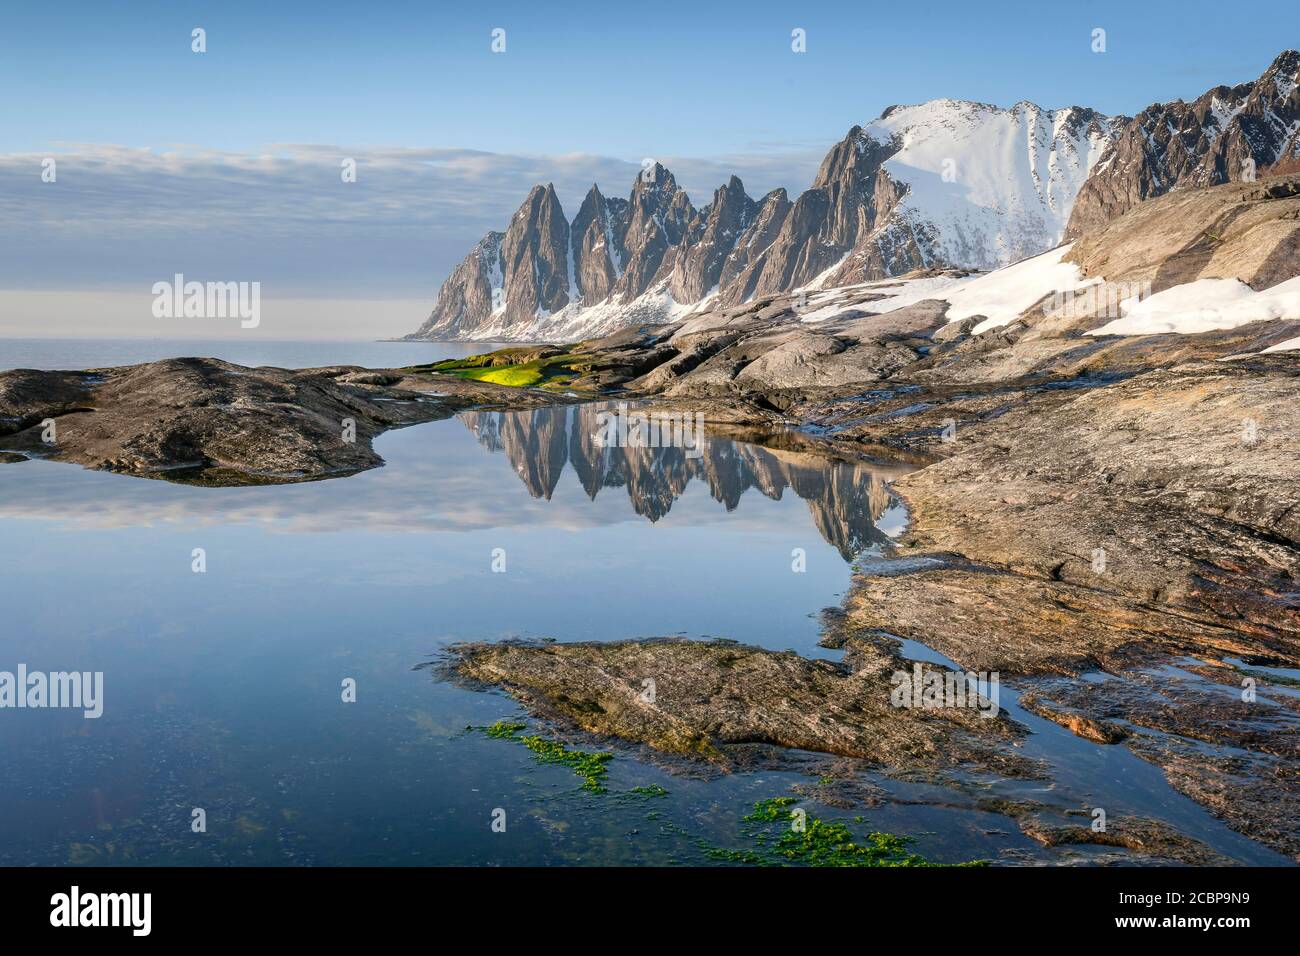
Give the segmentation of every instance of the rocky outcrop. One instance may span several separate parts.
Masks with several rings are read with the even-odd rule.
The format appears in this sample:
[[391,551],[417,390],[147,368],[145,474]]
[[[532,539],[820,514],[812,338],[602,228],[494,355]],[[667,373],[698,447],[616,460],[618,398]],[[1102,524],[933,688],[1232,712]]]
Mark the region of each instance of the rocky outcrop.
[[666,278],[672,269],[679,247],[685,240],[697,216],[686,193],[680,189],[671,173],[659,163],[654,163],[642,171],[635,181],[629,202],[626,234],[624,241],[626,256],[623,272],[613,290],[613,297],[625,302],[632,301]]
[[891,107],[865,128],[856,127],[828,154],[811,189],[798,199],[752,281],[734,284],[720,297],[721,304],[736,305],[754,295],[780,293],[813,283],[828,287],[871,281],[932,267],[994,268],[1047,249],[1059,242],[1075,195],[1110,137],[1114,119],[1078,106],[1053,112],[1025,102],[1008,109],[956,100],[941,100],[912,107]]
[[560,311],[569,304],[575,284],[569,279],[573,257],[570,241],[570,229],[552,185],[534,187],[504,233],[488,233],[442,285],[434,310],[414,337],[420,338],[471,337],[486,330],[509,339],[510,329],[527,327],[539,317]]
[[[894,771],[922,772],[948,769],[964,763],[1013,775],[1035,775],[1038,767],[1001,747],[1024,735],[1023,728],[1000,713],[983,717],[976,706],[927,710],[901,708],[891,704],[892,674],[912,668],[886,644],[855,640],[844,665],[727,642],[705,642],[665,639],[575,644],[470,644],[453,647],[452,672],[460,678],[503,687],[541,713],[562,717],[586,731],[641,743],[663,752],[698,757],[731,767],[763,747],[854,757]],[[926,666],[943,681],[945,671]],[[646,694],[647,681],[653,683],[654,695]]]
[[759,206],[748,197],[740,180],[733,175],[727,184],[716,191],[712,202],[699,212],[699,230],[688,230],[682,248],[677,250],[669,290],[674,300],[681,302],[698,302],[719,288],[724,270],[733,251],[758,214]]
[[1300,155],[1300,52],[1291,49],[1280,54],[1257,80],[1233,86],[1217,86],[1191,102],[1154,103],[1125,125],[1079,192],[1068,226],[1067,237],[1076,237],[1114,219],[1145,200],[1178,189],[1252,180],[1274,163]]
[[531,407],[554,400],[537,393],[419,373],[339,367],[294,371],[265,367],[251,369],[214,359],[184,358],[133,366],[78,372],[9,371],[0,373],[0,448],[7,452],[80,464],[88,468],[205,484],[276,483],[350,474],[383,464],[371,444],[374,437],[391,428],[448,417],[461,409],[504,402],[515,407]]
[[504,302],[504,278],[501,261],[501,245],[505,234],[498,232],[488,232],[442,284],[433,312],[416,333],[414,337],[436,339],[448,336],[471,335],[502,310]]
[[[752,277],[741,276],[718,297],[720,305],[735,305],[749,296],[785,292],[806,284],[843,259],[854,246],[861,230],[872,228],[881,212],[876,205],[875,186],[885,159],[896,151],[896,147],[879,142],[856,125],[823,161],[811,188],[803,193],[789,209],[774,241],[751,264]],[[741,237],[742,247],[749,237]]]
[[1100,277],[1111,283],[1149,283],[1152,293],[1203,278],[1236,278],[1256,289],[1265,289],[1300,274],[1300,175],[1292,174],[1246,183],[1234,183],[1211,189],[1180,189],[1136,206],[1126,214],[1088,233],[1073,244],[1064,261],[1076,263],[1085,277]]
[[776,240],[789,213],[791,204],[784,189],[775,189],[763,198],[747,228],[738,239],[733,249],[726,259],[719,277],[719,286],[731,290],[730,294],[742,301],[747,301],[753,296],[757,281],[761,274],[762,256]]
[[[1300,662],[1300,610],[1286,596],[1300,570],[1300,483],[1289,438],[1300,425],[1293,397],[1300,391],[1300,367],[1293,356],[1278,355],[1234,362],[1193,363],[1140,375],[1051,403],[1040,401],[958,434],[954,456],[895,482],[917,517],[905,542],[908,553],[961,553],[967,563],[868,583],[861,591],[863,615],[895,633],[913,636],[978,670],[1067,671],[1121,661],[1136,648],[1188,655],[1266,654]],[[953,608],[971,606],[960,627],[953,627]],[[1257,422],[1257,432],[1243,432],[1245,419]]]
[[570,302],[569,264],[570,260],[569,228],[552,185],[535,187],[513,219],[502,240],[501,257],[504,299],[500,306],[502,324],[507,327],[516,323],[526,323],[540,314],[559,311]]

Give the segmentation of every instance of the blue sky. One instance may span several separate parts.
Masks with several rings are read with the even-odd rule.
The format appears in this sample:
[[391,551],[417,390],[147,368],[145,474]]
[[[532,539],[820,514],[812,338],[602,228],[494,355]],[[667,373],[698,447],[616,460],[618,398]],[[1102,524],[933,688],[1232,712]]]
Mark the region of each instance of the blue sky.
[[[1067,3],[874,2],[604,3],[296,2],[95,0],[61,5],[7,4],[0,18],[0,77],[8,94],[0,151],[43,149],[55,142],[110,142],[141,147],[181,143],[228,149],[253,149],[284,142],[353,145],[448,145],[503,152],[587,152],[633,159],[657,153],[716,155],[773,145],[826,144],[890,104],[948,96],[1006,104],[1027,98],[1044,106],[1091,105],[1104,111],[1132,113],[1155,100],[1197,93],[1212,83],[1253,78],[1285,45],[1300,42],[1300,15],[1274,4],[1268,31],[1229,3]],[[1108,52],[1092,55],[1089,34],[1097,25],[1108,30]],[[190,53],[190,29],[207,29],[208,54]],[[790,30],[807,30],[807,54],[790,52]],[[492,28],[506,29],[506,54],[489,52]]]
[[[1266,30],[1231,6],[1217,3],[743,3],[302,3],[99,0],[50,6],[10,3],[0,9],[0,75],[5,101],[0,150],[0,290],[129,290],[175,271],[263,275],[286,296],[430,299],[439,281],[484,230],[502,227],[532,182],[554,180],[569,215],[591,180],[622,196],[643,156],[664,160],[699,204],[734,169],[754,196],[780,185],[796,193],[806,187],[822,155],[852,124],[870,122],[885,106],[946,96],[1008,105],[1026,98],[1049,108],[1077,104],[1130,115],[1155,100],[1194,97],[1212,85],[1256,78],[1280,50],[1300,43],[1300,14],[1275,5]],[[360,158],[360,179],[349,192],[337,188],[339,156]],[[38,165],[48,155],[60,160],[58,184],[41,184]],[[24,319],[0,304],[0,335],[23,329]],[[796,26],[807,32],[807,53],[792,53],[790,33]],[[192,28],[207,32],[207,53],[191,53]],[[1089,49],[1094,27],[1107,30],[1106,54]],[[491,53],[491,30],[506,30],[506,53]]]

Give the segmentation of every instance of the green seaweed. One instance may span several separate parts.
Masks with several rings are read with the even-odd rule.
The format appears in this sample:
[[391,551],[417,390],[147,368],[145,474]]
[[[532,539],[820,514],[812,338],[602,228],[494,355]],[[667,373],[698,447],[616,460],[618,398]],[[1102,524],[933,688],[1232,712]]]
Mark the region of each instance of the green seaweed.
[[666,797],[670,791],[658,785],[636,786],[626,793],[633,795],[650,798],[655,798]]
[[526,726],[520,723],[499,720],[486,728],[480,728],[489,738],[511,740],[524,744],[533,754],[539,762],[567,766],[584,780],[582,789],[595,793],[607,792],[602,781],[608,770],[606,764],[613,759],[613,753],[570,750],[558,741],[536,735],[520,736],[518,732]]
[[[743,817],[742,833],[753,843],[753,848],[739,849],[717,846],[700,837],[694,842],[707,859],[719,862],[757,866],[788,865],[847,867],[923,867],[938,866],[908,849],[911,838],[875,831],[858,840],[845,822],[825,820],[795,809],[796,797],[782,796],[756,801],[752,811]],[[604,781],[613,753],[570,750],[559,742],[537,734],[520,735],[526,724],[500,719],[487,727],[472,728],[494,739],[511,740],[525,745],[539,762],[566,765],[584,780],[582,789],[592,793],[608,793]],[[642,785],[620,793],[618,797],[661,798],[670,793],[659,785]],[[972,859],[957,866],[986,866],[989,861]],[[686,836],[687,832],[665,821],[667,827]],[[853,822],[861,825],[863,817],[856,816]],[[773,832],[773,824],[780,824],[779,831]],[[657,820],[657,812],[646,817]]]
[[[791,824],[798,819],[794,805],[799,801],[792,797],[774,797],[756,802],[752,811],[743,818],[747,826],[742,831],[756,844],[757,850],[730,850],[701,844],[709,858],[723,861],[767,865],[792,865],[846,867],[924,867],[937,865],[908,850],[911,838],[880,832],[872,832],[857,840],[847,824],[804,814],[799,828]],[[782,823],[781,829],[772,845],[768,841],[772,823]],[[957,865],[964,866],[985,866],[987,861],[975,860]],[[853,819],[857,824],[863,820],[860,816]]]
[[754,806],[754,811],[742,818],[748,822],[770,822],[778,820],[790,820],[793,812],[785,809],[797,803],[797,799],[793,797],[776,797],[756,802]]
[[526,725],[522,723],[516,723],[499,720],[483,730],[488,737],[500,739],[515,739],[517,731],[524,729]]

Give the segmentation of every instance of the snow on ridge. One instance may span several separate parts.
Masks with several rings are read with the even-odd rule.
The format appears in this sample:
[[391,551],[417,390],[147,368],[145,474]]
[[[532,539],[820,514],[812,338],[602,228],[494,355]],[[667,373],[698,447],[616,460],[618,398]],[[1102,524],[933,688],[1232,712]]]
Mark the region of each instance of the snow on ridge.
[[950,264],[990,271],[1050,248],[1062,239],[1076,195],[1112,138],[1111,118],[1099,117],[1097,124],[1077,122],[1080,112],[1075,106],[1051,111],[1025,101],[1009,109],[957,100],[936,100],[916,106],[894,107],[864,129],[877,141],[894,141],[902,148],[883,164],[891,176],[909,188],[896,214],[899,218],[931,223],[936,227],[935,254]]
[[535,319],[526,323],[503,323],[499,321],[481,326],[458,338],[464,341],[520,342],[540,341],[562,343],[603,336],[635,324],[672,322],[689,311],[695,306],[678,303],[671,297],[666,283],[662,283],[628,303],[609,299],[586,307],[575,301],[551,314],[540,309]]

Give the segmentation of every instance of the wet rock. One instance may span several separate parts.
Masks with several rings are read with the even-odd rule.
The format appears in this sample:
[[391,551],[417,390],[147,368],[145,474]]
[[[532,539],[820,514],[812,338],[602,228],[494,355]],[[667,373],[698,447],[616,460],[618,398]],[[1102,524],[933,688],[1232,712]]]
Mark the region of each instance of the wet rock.
[[[857,606],[867,626],[887,627],[939,647],[957,662],[1024,672],[1090,666],[1113,655],[1130,657],[1141,649],[1196,655],[1269,654],[1300,662],[1300,608],[1288,597],[1300,572],[1300,484],[1292,437],[1300,427],[1295,395],[1300,387],[1300,364],[1293,358],[1245,363],[1200,363],[1134,377],[1045,408],[1027,407],[959,432],[952,456],[900,480],[895,487],[913,509],[914,523],[902,540],[906,553],[961,553],[970,566],[863,582]],[[994,632],[1009,635],[999,646]],[[1257,428],[1242,432],[1248,418]]]
[[851,666],[733,643],[660,639],[601,643],[547,644],[498,643],[456,645],[450,671],[461,678],[503,688],[539,714],[568,721],[585,731],[646,745],[662,751],[693,756],[724,766],[733,765],[743,748],[759,745],[852,757],[871,765],[909,772],[968,764],[1008,775],[1038,774],[1037,764],[1007,750],[1025,730],[1004,715],[981,717],[975,708],[908,709],[891,705],[892,673],[912,666],[876,643],[855,642]]
[[1110,721],[1099,720],[1082,714],[1060,710],[1050,706],[1035,694],[1023,694],[1019,700],[1020,706],[1031,713],[1054,722],[1078,736],[1099,744],[1117,744],[1129,736],[1128,732],[1122,727]]
[[1295,698],[1279,692],[1242,695],[1242,685],[1204,681],[1179,666],[1147,667],[1131,669],[1108,679],[1086,682],[1054,680],[1035,683],[1035,689],[1021,697],[1021,704],[1034,713],[1071,715],[1082,721],[1106,727],[1124,724],[1124,744],[1140,757],[1160,767],[1171,785],[1196,800],[1231,828],[1300,861],[1300,835],[1293,824],[1300,807],[1300,721]]
[[1091,814],[1086,809],[1063,813],[1033,803],[989,800],[981,804],[982,808],[1014,818],[1024,834],[1044,846],[1056,848],[1078,846],[1116,847],[1138,854],[1147,862],[1196,866],[1220,866],[1230,862],[1200,842],[1188,837],[1162,821],[1139,817],[1109,815],[1104,829],[1094,829]]

